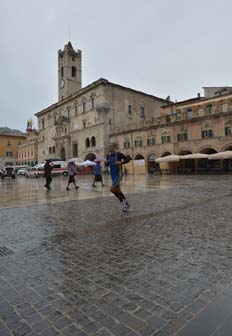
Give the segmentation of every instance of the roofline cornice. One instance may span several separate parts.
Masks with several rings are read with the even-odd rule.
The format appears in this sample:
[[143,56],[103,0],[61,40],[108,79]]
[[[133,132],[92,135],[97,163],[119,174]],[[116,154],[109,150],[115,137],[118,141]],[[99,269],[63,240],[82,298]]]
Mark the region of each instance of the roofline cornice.
[[134,89],[110,82],[107,79],[101,78],[96,81],[81,89],[77,92],[67,97],[61,101],[59,101],[40,111],[35,114],[36,118],[56,108],[66,104],[68,102],[73,99],[77,98],[86,92],[95,88],[100,85],[109,85],[133,92],[144,95],[151,98],[161,101],[167,104],[171,103],[166,100],[153,95],[142,92]]

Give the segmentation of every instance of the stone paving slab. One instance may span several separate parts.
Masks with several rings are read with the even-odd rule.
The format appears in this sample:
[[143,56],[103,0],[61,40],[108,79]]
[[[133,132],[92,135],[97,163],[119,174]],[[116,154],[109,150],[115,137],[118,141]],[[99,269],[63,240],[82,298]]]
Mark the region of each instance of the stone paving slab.
[[[227,180],[208,179],[190,187],[180,183],[173,188],[130,194],[131,211],[125,214],[120,212],[116,199],[109,197],[9,209],[0,209],[0,247],[6,246],[13,254],[0,257],[0,335],[22,336],[27,335],[57,335],[61,336],[74,335],[132,336],[179,335],[203,314],[220,294],[231,284],[232,272],[231,184],[232,180],[229,176]],[[222,335],[221,331],[230,328],[229,320],[215,322],[215,326],[208,335]]]
[[232,288],[227,289],[222,293],[215,297],[214,301],[208,305],[206,309],[205,309],[182,330],[178,335],[181,336],[210,335],[212,336],[221,335],[231,335],[232,331],[232,323],[231,325],[232,319]]

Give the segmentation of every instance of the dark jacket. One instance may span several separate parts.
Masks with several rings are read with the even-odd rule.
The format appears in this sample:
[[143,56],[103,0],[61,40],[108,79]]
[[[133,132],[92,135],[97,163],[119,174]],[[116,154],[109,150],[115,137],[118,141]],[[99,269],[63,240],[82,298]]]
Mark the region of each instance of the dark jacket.
[[116,152],[113,154],[109,153],[107,156],[107,159],[108,163],[107,161],[106,166],[109,166],[109,160],[110,156],[115,156],[115,161],[119,161],[123,164],[125,164],[129,162],[130,162],[130,158],[127,156],[126,156],[120,152]]
[[53,167],[48,163],[50,162],[46,162],[44,166],[44,173],[45,177],[51,177],[52,175],[51,170],[52,172]]

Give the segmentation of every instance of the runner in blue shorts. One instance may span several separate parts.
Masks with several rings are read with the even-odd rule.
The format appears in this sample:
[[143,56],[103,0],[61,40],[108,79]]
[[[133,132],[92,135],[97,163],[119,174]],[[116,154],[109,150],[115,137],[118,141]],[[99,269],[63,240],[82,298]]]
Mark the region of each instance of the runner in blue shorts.
[[109,165],[112,182],[112,185],[110,189],[111,192],[120,200],[121,206],[122,211],[126,211],[129,209],[130,205],[126,199],[125,195],[122,192],[120,188],[120,182],[122,178],[123,174],[122,173],[122,165],[127,163],[131,160],[125,156],[125,155],[121,153],[116,151],[116,144],[110,144],[109,147],[109,152],[111,152],[107,155],[107,159],[106,164],[108,167]]

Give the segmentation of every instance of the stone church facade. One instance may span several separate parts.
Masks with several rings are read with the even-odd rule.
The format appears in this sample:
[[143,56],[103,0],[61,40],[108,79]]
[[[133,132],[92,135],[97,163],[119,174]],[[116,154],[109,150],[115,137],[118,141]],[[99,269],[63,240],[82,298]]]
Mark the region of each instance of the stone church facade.
[[58,60],[59,98],[58,102],[48,107],[37,113],[39,133],[38,150],[38,159],[40,163],[47,158],[58,157],[66,160],[73,157],[80,157],[84,159],[94,159],[95,156],[105,156],[108,149],[108,145],[110,141],[115,141],[117,137],[115,135],[126,129],[128,130],[143,127],[148,128],[160,115],[161,107],[167,105],[167,101],[161,98],[119,85],[102,78],[82,88],[81,50],[75,51],[70,41],[62,51],[58,50]]

